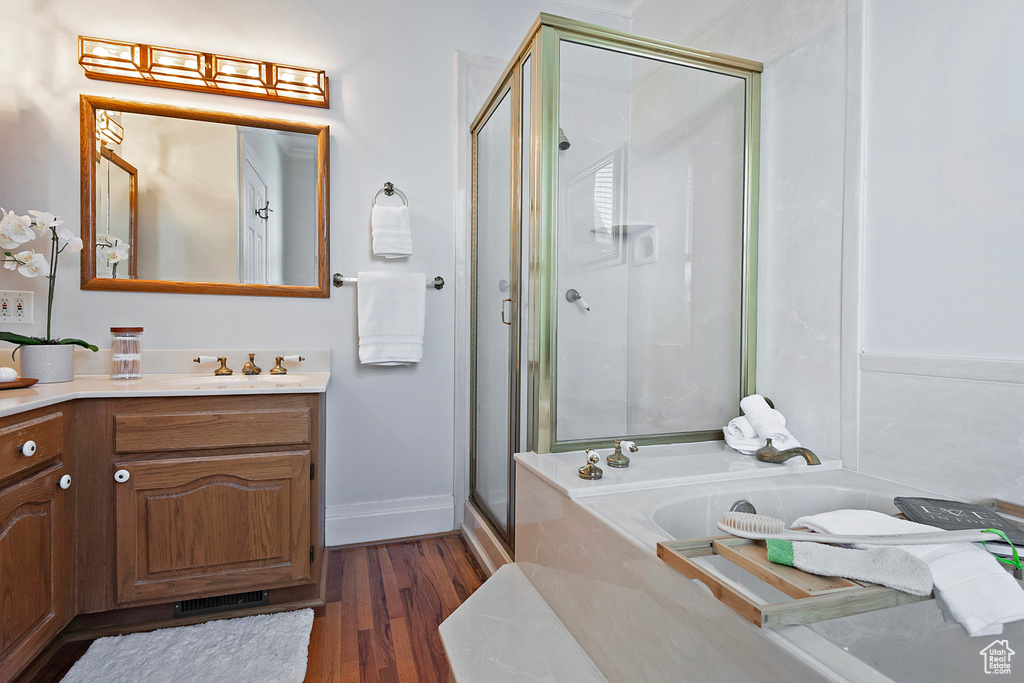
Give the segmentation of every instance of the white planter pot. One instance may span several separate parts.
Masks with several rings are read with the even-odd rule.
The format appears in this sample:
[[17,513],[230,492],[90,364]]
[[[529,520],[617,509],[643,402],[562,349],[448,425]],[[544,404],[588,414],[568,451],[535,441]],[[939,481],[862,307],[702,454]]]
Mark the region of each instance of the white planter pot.
[[74,345],[65,344],[22,345],[18,351],[20,359],[20,377],[38,379],[40,383],[55,383],[71,381],[73,377],[73,359]]

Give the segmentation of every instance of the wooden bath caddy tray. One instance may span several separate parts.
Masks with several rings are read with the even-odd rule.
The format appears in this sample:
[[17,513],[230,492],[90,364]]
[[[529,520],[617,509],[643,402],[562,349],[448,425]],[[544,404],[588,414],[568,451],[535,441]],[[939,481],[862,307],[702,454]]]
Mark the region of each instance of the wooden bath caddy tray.
[[[887,587],[835,577],[826,577],[809,574],[793,567],[772,563],[767,558],[765,542],[725,535],[705,538],[659,542],[657,550],[658,556],[689,579],[699,580],[709,588],[716,598],[759,627],[807,624],[928,600],[934,596],[919,597]],[[707,564],[697,562],[695,558],[718,555],[795,599],[787,602],[766,603]],[[1024,517],[1024,507],[996,500],[986,500],[979,503],[1014,517]]]

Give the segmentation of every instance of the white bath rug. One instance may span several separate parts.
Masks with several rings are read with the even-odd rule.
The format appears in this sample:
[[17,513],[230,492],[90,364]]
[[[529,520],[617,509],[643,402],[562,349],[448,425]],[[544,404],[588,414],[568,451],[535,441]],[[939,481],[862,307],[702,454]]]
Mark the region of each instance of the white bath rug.
[[63,679],[64,683],[302,683],[306,672],[309,639],[314,616],[311,608],[290,612],[217,620],[190,626],[166,628],[150,632],[97,639]]

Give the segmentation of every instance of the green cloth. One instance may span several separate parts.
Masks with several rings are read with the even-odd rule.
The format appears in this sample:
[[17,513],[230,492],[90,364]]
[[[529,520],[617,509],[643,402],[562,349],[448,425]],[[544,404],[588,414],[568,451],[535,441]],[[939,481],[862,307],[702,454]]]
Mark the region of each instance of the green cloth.
[[767,551],[767,556],[770,562],[791,566],[794,566],[794,561],[793,546],[792,542],[778,539],[766,539]]

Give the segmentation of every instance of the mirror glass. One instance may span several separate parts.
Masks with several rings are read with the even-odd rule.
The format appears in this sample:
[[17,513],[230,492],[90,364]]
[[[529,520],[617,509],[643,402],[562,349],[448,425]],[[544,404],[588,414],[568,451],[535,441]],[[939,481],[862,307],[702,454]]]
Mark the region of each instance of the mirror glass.
[[93,187],[89,226],[93,245],[91,264],[83,264],[83,288],[197,291],[188,285],[200,285],[209,292],[313,296],[326,295],[326,158],[326,127],[250,118],[153,105],[83,98],[93,133],[87,133],[83,114],[83,153],[89,142],[93,149],[92,176],[85,181]]

